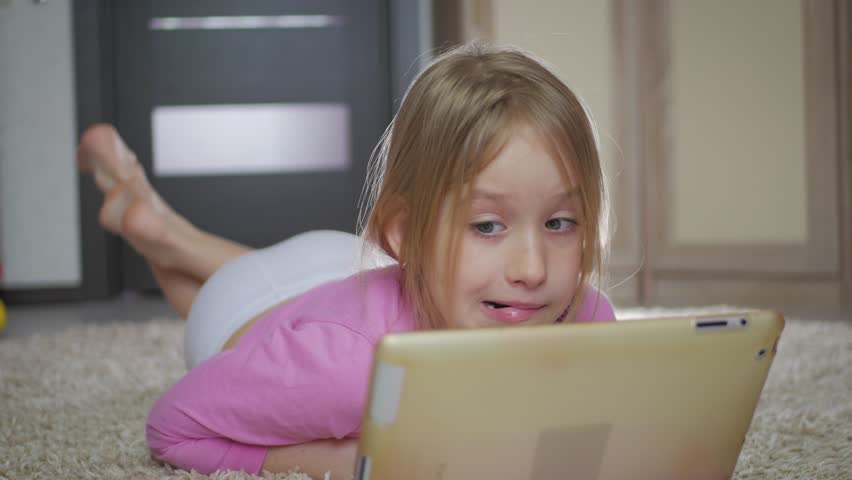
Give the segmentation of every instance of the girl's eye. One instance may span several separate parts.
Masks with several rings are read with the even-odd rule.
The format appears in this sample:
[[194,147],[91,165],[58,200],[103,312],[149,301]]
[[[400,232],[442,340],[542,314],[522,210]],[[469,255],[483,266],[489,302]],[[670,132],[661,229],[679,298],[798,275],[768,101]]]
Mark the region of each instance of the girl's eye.
[[545,223],[546,228],[556,231],[566,231],[574,227],[577,223],[575,220],[567,218],[555,218],[547,221]]
[[476,232],[483,235],[490,236],[505,230],[505,227],[499,223],[494,221],[488,221],[472,224],[472,226]]

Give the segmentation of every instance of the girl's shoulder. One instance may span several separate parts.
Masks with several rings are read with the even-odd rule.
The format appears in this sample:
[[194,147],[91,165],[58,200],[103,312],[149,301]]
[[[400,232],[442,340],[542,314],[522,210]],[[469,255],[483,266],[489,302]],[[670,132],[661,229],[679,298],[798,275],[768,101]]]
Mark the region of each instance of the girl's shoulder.
[[411,330],[414,325],[413,315],[404,300],[401,287],[401,273],[397,264],[385,267],[361,271],[342,279],[326,283],[306,293],[293,304],[294,308],[288,315],[293,320],[300,323],[322,322],[333,323],[354,331],[375,342],[386,333]]
[[606,294],[591,286],[587,286],[585,290],[577,311],[574,321],[579,323],[592,322],[615,321],[615,316],[614,309],[609,299]]

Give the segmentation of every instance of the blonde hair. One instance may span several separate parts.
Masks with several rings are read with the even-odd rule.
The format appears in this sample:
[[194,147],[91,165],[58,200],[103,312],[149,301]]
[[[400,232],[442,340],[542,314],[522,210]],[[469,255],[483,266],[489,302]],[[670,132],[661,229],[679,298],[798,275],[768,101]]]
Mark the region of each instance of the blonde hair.
[[[437,57],[414,81],[405,95],[399,110],[384,134],[371,158],[359,222],[360,231],[366,244],[374,244],[402,266],[402,287],[405,297],[414,310],[418,329],[445,328],[448,322],[441,315],[426,280],[435,274],[434,266],[440,257],[447,262],[443,284],[452,292],[459,242],[471,203],[464,187],[495,158],[517,127],[528,126],[538,133],[559,165],[565,179],[573,179],[581,207],[579,221],[583,238],[583,250],[575,302],[582,298],[585,287],[594,280],[601,281],[607,254],[608,202],[593,121],[578,97],[541,62],[528,53],[518,49],[473,43],[456,48]],[[435,248],[441,211],[446,200],[461,208],[452,208],[452,233],[449,252],[437,252]],[[390,226],[402,217],[400,251],[394,252],[387,236]],[[575,308],[566,320],[572,321]]]

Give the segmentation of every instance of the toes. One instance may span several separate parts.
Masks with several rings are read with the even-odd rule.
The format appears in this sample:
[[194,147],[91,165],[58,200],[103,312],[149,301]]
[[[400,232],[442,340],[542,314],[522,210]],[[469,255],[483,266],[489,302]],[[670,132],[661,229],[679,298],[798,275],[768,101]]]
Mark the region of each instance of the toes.
[[107,173],[104,169],[99,168],[95,168],[94,175],[95,181],[99,189],[103,192],[107,192],[111,190],[116,184],[116,179],[112,176]]
[[93,172],[98,186],[105,192],[109,191],[116,183],[127,179],[138,172],[138,163],[135,156],[124,143],[118,133],[112,125],[104,124],[97,124],[86,130],[82,136],[77,151],[77,160],[79,168],[86,172]]
[[111,148],[114,142],[114,136],[118,135],[113,126],[108,124],[96,124],[85,131],[81,137],[77,152],[77,158],[79,167],[83,170],[89,172],[95,171],[96,163],[96,157],[98,153],[103,153],[105,148]]

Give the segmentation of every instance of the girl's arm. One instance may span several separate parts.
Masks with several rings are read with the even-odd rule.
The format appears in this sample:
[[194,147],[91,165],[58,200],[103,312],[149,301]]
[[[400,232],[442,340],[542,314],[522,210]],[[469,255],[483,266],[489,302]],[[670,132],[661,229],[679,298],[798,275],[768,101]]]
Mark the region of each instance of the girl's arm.
[[298,466],[301,471],[318,480],[323,479],[326,472],[330,472],[331,479],[336,480],[340,479],[348,480],[353,477],[358,443],[358,439],[345,439],[343,440],[320,440],[298,445],[283,447],[274,447],[269,449],[263,463],[262,469],[275,473],[288,471]]
[[[351,470],[354,463],[354,452],[345,457],[345,443],[326,442],[313,446],[314,441],[322,439],[342,439],[353,436],[358,430],[366,401],[373,347],[367,338],[339,324],[315,321],[281,325],[262,340],[219,353],[194,368],[163,394],[152,407],[146,427],[148,445],[155,458],[181,468],[207,474],[220,470],[242,470],[256,475],[263,468],[287,470],[298,465],[303,468]],[[332,455],[327,461],[321,458],[324,453]]]

